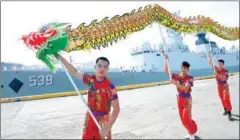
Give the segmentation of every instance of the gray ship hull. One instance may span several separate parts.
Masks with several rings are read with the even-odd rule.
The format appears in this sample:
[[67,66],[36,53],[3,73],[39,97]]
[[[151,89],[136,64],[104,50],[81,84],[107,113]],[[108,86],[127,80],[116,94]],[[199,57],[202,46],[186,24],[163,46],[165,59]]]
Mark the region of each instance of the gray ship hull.
[[[2,94],[1,98],[9,98],[27,96],[39,95],[43,94],[54,93],[74,91],[74,89],[64,71],[58,71],[55,73],[48,71],[2,71]],[[116,86],[120,86],[138,84],[149,83],[154,82],[167,81],[169,77],[162,72],[151,73],[149,72],[146,73],[140,72],[126,72],[122,73],[116,72],[109,72],[107,76]],[[194,70],[190,71],[190,74],[195,77],[203,76],[212,75],[212,69],[208,68],[209,69],[202,69]],[[23,83],[23,85],[20,90],[16,93],[9,85],[15,77]],[[87,86],[84,85],[82,81],[73,77],[74,80],[79,90],[86,90]],[[239,72],[239,67],[237,66],[226,67],[231,72]],[[173,72],[178,72],[177,70]]]

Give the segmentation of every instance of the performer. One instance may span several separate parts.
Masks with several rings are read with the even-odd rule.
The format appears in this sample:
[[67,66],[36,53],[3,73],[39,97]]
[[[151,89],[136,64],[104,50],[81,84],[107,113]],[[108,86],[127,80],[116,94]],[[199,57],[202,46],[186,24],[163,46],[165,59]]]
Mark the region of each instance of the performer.
[[223,115],[228,115],[228,118],[231,122],[232,117],[231,112],[232,108],[230,99],[229,84],[227,82],[229,76],[228,71],[228,70],[224,68],[224,60],[220,59],[218,61],[218,66],[214,66],[213,62],[212,55],[210,55],[209,63],[212,68],[214,69],[214,73],[217,83],[217,87],[219,95],[220,98],[224,109],[224,111]]
[[[100,125],[101,125],[102,129],[100,132],[97,126],[93,120],[89,113],[86,114],[83,133],[82,139],[102,139],[106,137],[108,138],[106,139],[111,139],[111,129],[117,118],[120,110],[119,105],[118,97],[116,88],[106,76],[107,73],[109,69],[109,61],[107,58],[103,57],[99,57],[96,61],[95,70],[96,70],[96,74],[92,75],[86,74],[79,72],[69,63],[60,55],[59,54],[58,59],[61,59],[63,63],[70,73],[74,76],[80,79],[82,79],[85,84],[89,86],[88,95],[88,103],[89,107],[93,113]],[[113,109],[111,116],[110,113],[111,105]]]
[[188,74],[189,69],[190,65],[188,62],[184,61],[181,65],[181,72],[180,74],[170,73],[169,74],[168,67],[166,60],[168,60],[168,55],[166,54],[164,54],[165,58],[164,70],[166,74],[172,77],[171,83],[173,83],[177,88],[178,94],[177,98],[178,104],[179,115],[182,123],[187,130],[188,131],[188,135],[185,137],[191,139],[195,139],[195,134],[197,131],[197,125],[193,119],[192,120],[192,115],[191,111],[192,107],[192,98],[190,92],[191,92],[191,88],[193,85],[193,77],[189,75]]

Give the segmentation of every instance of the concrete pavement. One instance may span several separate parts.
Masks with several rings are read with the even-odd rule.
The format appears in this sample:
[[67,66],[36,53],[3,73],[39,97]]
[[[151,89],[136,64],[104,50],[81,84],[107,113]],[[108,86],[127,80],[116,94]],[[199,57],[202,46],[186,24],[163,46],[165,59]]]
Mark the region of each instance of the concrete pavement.
[[[1,138],[4,139],[80,139],[82,134],[82,127],[86,110],[78,96],[72,96],[68,97],[49,99],[28,101],[24,102],[5,103],[1,104]],[[182,125],[179,118],[176,101],[176,88],[172,85],[165,85],[163,86],[153,87],[124,91],[119,91],[119,98],[121,109],[119,117],[113,128],[113,139],[165,139],[183,139],[187,132]],[[202,139],[239,139],[239,75],[229,77],[230,91],[232,104],[235,121],[229,121],[226,116],[222,116],[223,108],[217,93],[216,84],[214,79],[198,81],[194,82],[194,87],[192,92],[193,102],[193,106],[192,115],[198,126],[198,130],[197,135]]]

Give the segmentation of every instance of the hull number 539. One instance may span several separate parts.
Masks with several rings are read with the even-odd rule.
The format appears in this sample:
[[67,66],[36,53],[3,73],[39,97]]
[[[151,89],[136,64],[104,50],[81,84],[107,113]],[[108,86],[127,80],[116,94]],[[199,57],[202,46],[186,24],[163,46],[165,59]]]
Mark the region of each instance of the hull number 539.
[[37,76],[30,76],[29,78],[29,82],[31,87],[40,86],[46,86],[44,85],[48,86],[53,84],[53,76],[51,75],[41,75]]

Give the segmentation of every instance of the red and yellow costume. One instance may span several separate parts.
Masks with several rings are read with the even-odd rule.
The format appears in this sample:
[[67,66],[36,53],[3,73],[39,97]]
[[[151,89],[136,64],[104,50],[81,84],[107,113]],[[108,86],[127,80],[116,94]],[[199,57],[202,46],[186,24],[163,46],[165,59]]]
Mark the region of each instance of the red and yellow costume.
[[[117,91],[115,87],[106,77],[103,81],[99,82],[96,80],[96,76],[92,75],[84,74],[83,78],[83,82],[89,87],[88,94],[88,105],[91,110],[99,123],[102,127],[106,127],[106,126],[109,121],[110,117],[111,101],[117,99],[118,99]],[[97,126],[93,120],[89,113],[86,114],[82,139],[101,139],[101,138],[98,127]],[[107,137],[109,139],[111,139],[111,131]]]
[[172,74],[172,79],[178,82],[179,82],[180,85],[185,86],[191,86],[186,90],[179,88],[177,88],[178,93],[177,97],[179,113],[180,118],[182,123],[187,130],[190,135],[192,135],[196,133],[197,131],[197,125],[193,119],[192,121],[191,107],[192,109],[192,100],[190,92],[191,92],[191,88],[193,85],[193,77],[189,75],[187,75],[184,77],[180,75],[176,74]]
[[229,112],[230,111],[232,110],[231,102],[230,102],[229,85],[227,82],[229,75],[228,71],[225,69],[224,68],[220,70],[218,67],[215,67],[215,70],[217,74],[216,77],[217,85],[219,96],[221,100],[223,106],[225,110]]

